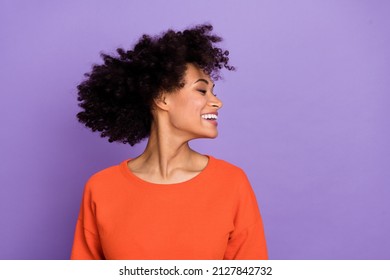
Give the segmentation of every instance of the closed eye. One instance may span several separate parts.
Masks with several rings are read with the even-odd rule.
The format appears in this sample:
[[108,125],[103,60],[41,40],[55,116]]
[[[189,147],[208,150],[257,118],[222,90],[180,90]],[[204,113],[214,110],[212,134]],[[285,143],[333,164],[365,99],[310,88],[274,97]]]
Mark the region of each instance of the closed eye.
[[[198,89],[197,91],[201,93],[202,95],[206,95],[207,91],[208,90],[202,90]],[[213,92],[211,92],[212,95],[217,96],[217,94]]]

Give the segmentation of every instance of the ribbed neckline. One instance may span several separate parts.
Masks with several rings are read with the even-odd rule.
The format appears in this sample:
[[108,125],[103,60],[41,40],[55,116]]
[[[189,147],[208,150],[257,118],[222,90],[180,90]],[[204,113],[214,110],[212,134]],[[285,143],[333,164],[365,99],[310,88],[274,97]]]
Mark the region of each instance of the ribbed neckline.
[[139,183],[140,185],[151,188],[162,189],[168,188],[172,189],[174,188],[192,185],[196,185],[203,180],[208,177],[215,163],[215,158],[211,156],[206,155],[209,159],[207,164],[205,168],[198,174],[189,180],[177,183],[167,184],[162,184],[145,181],[137,176],[128,168],[127,163],[132,159],[127,159],[123,161],[119,164],[119,167],[124,176],[129,179],[133,182],[135,181]]

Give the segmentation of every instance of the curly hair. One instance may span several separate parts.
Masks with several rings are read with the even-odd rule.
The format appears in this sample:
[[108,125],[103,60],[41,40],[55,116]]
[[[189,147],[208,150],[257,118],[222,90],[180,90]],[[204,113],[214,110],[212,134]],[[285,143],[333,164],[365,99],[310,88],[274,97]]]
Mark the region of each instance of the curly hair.
[[219,73],[222,68],[234,70],[228,63],[229,52],[215,46],[222,38],[210,33],[213,29],[212,25],[200,25],[193,28],[182,31],[169,30],[159,36],[152,37],[148,35],[143,35],[132,50],[117,49],[117,54],[113,56],[102,53],[101,56],[104,62],[99,65],[94,65],[90,73],[85,74],[86,79],[77,86],[79,105],[83,110],[77,114],[78,120],[93,131],[99,131],[102,137],[108,137],[109,142],[117,141],[132,146],[149,136],[152,122],[152,115],[151,111],[153,100],[159,96],[161,92],[171,92],[184,86],[183,80],[188,63],[193,63],[216,80],[220,77]]

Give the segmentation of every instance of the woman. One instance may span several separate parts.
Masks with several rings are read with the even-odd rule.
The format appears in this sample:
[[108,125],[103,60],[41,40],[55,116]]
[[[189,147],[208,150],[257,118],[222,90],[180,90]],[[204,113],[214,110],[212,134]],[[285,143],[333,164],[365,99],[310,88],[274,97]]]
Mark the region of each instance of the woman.
[[118,56],[101,55],[105,62],[101,65],[95,65],[85,81],[78,86],[80,106],[83,110],[77,115],[79,120],[94,131],[100,131],[102,137],[109,137],[110,142],[117,141],[133,145],[149,136],[145,151],[139,156],[94,174],[86,184],[81,208],[77,224],[71,258],[76,259],[267,259],[267,254],[261,219],[255,197],[247,178],[242,170],[224,161],[198,153],[190,148],[188,142],[197,138],[214,138],[218,135],[217,127],[218,111],[222,106],[222,101],[213,93],[214,81],[218,79],[220,69],[234,70],[228,63],[228,52],[214,46],[222,39],[211,33],[212,25],[203,25],[180,32],[169,30],[158,37],[143,36],[132,50],[117,49]]

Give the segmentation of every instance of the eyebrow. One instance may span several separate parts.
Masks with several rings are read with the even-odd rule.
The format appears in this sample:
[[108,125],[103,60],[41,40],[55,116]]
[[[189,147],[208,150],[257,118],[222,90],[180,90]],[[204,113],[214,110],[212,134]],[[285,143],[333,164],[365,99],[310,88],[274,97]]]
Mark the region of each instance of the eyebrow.
[[[198,80],[194,82],[194,84],[199,82],[203,82],[207,84],[208,86],[209,83],[210,82],[205,79],[201,79],[203,78],[199,79]],[[213,84],[213,88],[215,86],[214,82]]]

